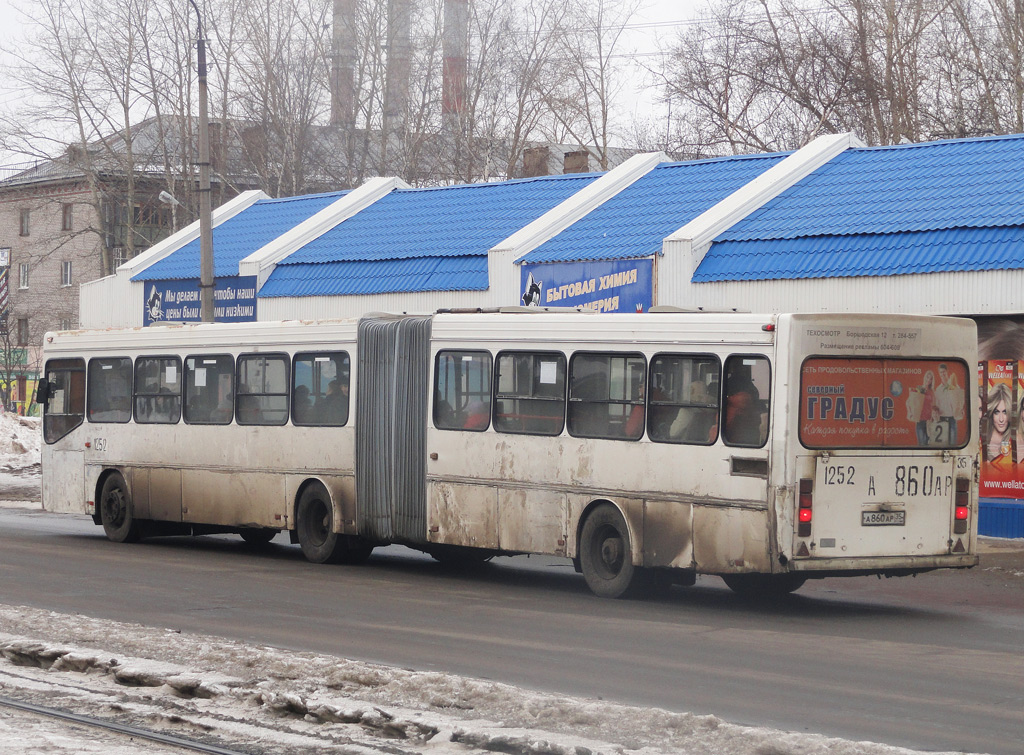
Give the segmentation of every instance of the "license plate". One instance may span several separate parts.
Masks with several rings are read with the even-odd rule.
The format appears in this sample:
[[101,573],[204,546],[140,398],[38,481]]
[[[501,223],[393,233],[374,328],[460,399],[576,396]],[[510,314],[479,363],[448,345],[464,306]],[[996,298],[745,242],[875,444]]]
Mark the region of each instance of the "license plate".
[[862,526],[905,526],[905,511],[862,511]]

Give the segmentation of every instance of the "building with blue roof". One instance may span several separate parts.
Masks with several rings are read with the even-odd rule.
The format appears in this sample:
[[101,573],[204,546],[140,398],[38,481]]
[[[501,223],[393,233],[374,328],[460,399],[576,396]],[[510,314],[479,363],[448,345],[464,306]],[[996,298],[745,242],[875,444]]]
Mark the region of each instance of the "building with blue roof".
[[[1018,292],[1024,287],[1024,134],[882,147],[867,147],[849,133],[818,138],[796,152],[671,163],[663,154],[637,155],[604,174],[580,174],[415,190],[396,179],[376,178],[352,191],[273,200],[258,192],[245,193],[215,211],[214,250],[220,312],[241,318],[267,320],[356,316],[369,311],[428,312],[443,308],[531,305],[578,306],[607,311],[638,311],[655,305],[757,311],[869,311],[972,316],[980,324],[982,358],[1024,363],[1024,317]],[[81,322],[87,327],[139,325],[197,316],[199,256],[198,224],[193,224],[119,268],[116,275],[82,286]],[[229,301],[241,292],[252,297],[251,305]],[[1024,520],[1024,506],[1007,515]]]

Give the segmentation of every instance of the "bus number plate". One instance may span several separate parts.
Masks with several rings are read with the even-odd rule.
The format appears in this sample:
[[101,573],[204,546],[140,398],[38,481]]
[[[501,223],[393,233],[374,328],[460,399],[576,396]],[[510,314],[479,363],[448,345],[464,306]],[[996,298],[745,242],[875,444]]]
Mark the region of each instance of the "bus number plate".
[[862,526],[905,526],[905,511],[862,511]]

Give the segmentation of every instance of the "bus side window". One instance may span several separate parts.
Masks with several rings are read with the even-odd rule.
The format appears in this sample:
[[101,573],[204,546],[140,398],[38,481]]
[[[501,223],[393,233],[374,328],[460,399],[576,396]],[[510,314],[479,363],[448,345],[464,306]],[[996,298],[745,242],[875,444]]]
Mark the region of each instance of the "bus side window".
[[494,421],[495,430],[499,432],[545,435],[560,435],[564,425],[566,370],[566,358],[561,353],[502,352],[497,357]]
[[349,416],[350,370],[350,356],[345,352],[297,353],[293,360],[291,412],[293,424],[303,426],[342,426],[347,424]]
[[442,351],[437,354],[435,365],[433,418],[435,427],[440,429],[457,430],[484,431],[489,427],[491,400],[491,356],[489,352],[465,351]]
[[581,437],[638,440],[644,433],[644,412],[645,358],[638,354],[600,354],[580,352],[574,355],[570,363],[570,385],[568,415],[568,428],[571,435]]
[[132,365],[131,358],[94,358],[89,361],[87,385],[87,416],[90,422],[126,423],[131,419],[132,411]]
[[234,359],[229,355],[217,355],[213,356],[188,356],[185,362],[184,418],[187,423],[200,424],[227,424],[231,422],[233,410],[233,396],[232,391],[234,368]]
[[288,378],[289,370],[288,357],[284,355],[243,355],[238,358],[236,394],[237,400],[237,423],[243,425],[284,425],[288,420]]
[[143,357],[136,358],[135,371],[135,422],[140,423],[176,424],[181,418],[181,361],[179,357]]
[[57,359],[48,361],[46,365],[47,399],[44,407],[43,430],[45,443],[53,443],[69,433],[84,422],[86,398],[86,381],[85,362],[81,359]]
[[770,385],[770,367],[768,358],[758,356],[734,355],[727,358],[725,368],[723,414],[724,418],[723,439],[727,445],[754,447],[761,447],[766,443],[768,432],[768,400]]
[[658,442],[709,445],[714,443],[718,436],[719,387],[721,367],[717,358],[710,355],[691,356],[667,354],[655,356],[651,361],[647,432],[652,441]]

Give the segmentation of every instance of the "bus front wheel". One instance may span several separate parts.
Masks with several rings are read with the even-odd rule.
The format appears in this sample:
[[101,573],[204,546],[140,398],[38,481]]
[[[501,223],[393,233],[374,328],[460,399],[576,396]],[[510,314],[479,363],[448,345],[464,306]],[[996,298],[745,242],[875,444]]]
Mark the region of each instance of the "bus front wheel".
[[121,543],[138,541],[140,537],[140,529],[139,524],[135,519],[131,499],[124,478],[118,473],[113,473],[105,480],[100,497],[100,518],[105,534],[111,541]]
[[638,570],[632,563],[630,538],[626,523],[618,509],[609,504],[601,504],[587,516],[581,532],[579,560],[584,577],[592,592],[601,597],[612,598],[626,597],[633,591],[638,581]]
[[298,540],[304,555],[312,563],[336,563],[355,564],[364,562],[371,554],[373,547],[361,538],[340,534],[335,531],[334,520],[334,509],[326,489],[317,484],[306,488],[299,500],[297,508],[296,525]]

